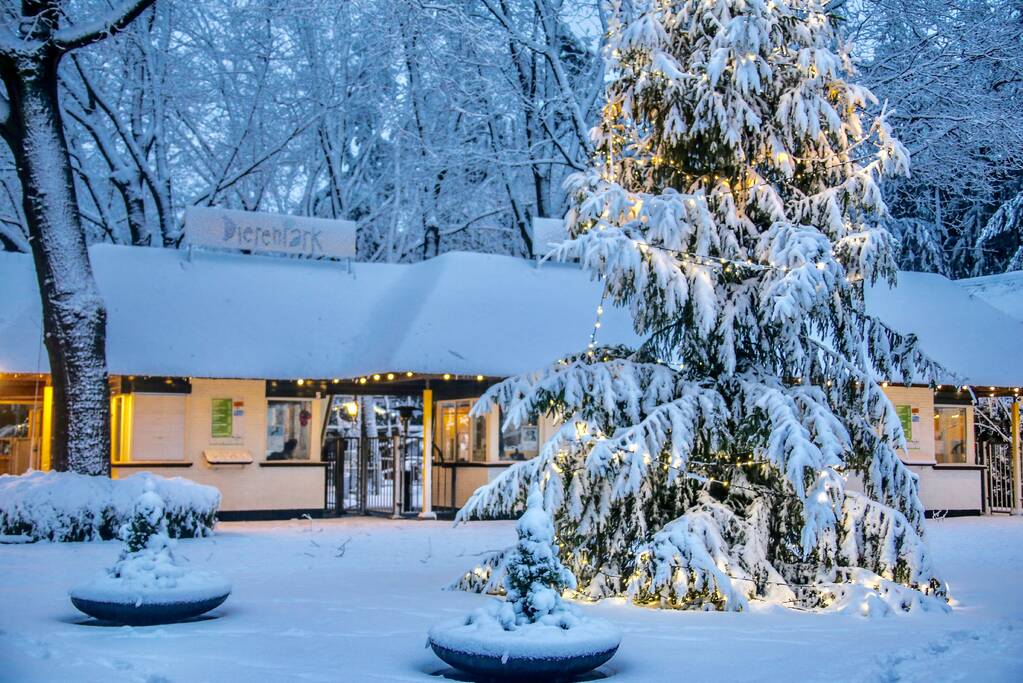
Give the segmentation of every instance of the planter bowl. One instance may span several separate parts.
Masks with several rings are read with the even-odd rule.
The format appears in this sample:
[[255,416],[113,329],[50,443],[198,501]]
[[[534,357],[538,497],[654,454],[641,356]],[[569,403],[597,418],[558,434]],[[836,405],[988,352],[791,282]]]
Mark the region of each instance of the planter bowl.
[[576,628],[565,630],[544,626],[523,638],[522,632],[540,625],[532,625],[510,632],[489,630],[481,631],[460,621],[437,626],[429,632],[429,644],[439,658],[452,667],[482,679],[567,681],[593,670],[609,661],[617,651],[621,636],[619,630],[600,620],[591,620]]
[[71,591],[70,596],[72,604],[80,611],[97,619],[123,625],[139,626],[174,623],[199,616],[221,605],[231,593],[231,585],[216,575],[189,576],[188,585],[177,588],[153,589],[144,591],[121,585],[117,580],[106,577]]

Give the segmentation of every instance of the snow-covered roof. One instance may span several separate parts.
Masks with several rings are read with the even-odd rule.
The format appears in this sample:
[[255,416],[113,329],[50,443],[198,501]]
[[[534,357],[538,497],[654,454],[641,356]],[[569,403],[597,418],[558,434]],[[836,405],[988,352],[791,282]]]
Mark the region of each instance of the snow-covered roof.
[[[108,364],[113,374],[257,378],[354,377],[381,371],[506,376],[542,367],[560,356],[587,348],[601,289],[577,266],[458,251],[415,264],[352,263],[350,272],[342,263],[208,252],[97,245],[90,250],[97,281],[108,308]],[[902,272],[894,289],[880,285],[867,289],[868,310],[902,333],[916,333],[925,351],[970,385],[1023,386],[1023,323],[970,293],[972,287],[932,274]],[[41,343],[40,305],[32,261],[28,255],[0,253],[0,372],[47,372],[47,357]],[[599,337],[600,343],[637,343],[627,311],[606,305]]]
[[1009,273],[957,280],[955,282],[973,296],[983,300],[992,306],[1019,320],[1023,320],[1023,271],[1014,271]]
[[916,334],[924,352],[958,376],[947,381],[960,381],[968,385],[1006,387],[1023,385],[1023,354],[1019,353],[1023,339],[1023,323],[980,298],[971,295],[968,289],[942,276],[928,273],[899,272],[895,287],[879,284],[868,288],[866,296],[868,311],[899,332]]
[[[113,374],[252,378],[353,377],[383,370],[505,376],[541,367],[563,355],[586,349],[602,289],[576,266],[535,262],[503,256],[474,253],[450,253],[416,264],[352,263],[350,273],[343,263],[220,253],[147,248],[95,245],[90,250],[95,275],[108,309],[108,365]],[[47,372],[47,357],[41,343],[41,309],[31,257],[0,252],[0,372]],[[600,343],[636,343],[628,313],[608,306],[600,330]]]

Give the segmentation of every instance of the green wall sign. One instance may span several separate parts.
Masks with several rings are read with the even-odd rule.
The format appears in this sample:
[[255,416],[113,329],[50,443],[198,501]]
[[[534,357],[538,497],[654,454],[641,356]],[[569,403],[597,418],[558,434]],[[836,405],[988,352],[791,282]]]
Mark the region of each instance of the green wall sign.
[[234,436],[233,412],[233,399],[229,398],[214,398],[212,401],[212,438],[230,438]]

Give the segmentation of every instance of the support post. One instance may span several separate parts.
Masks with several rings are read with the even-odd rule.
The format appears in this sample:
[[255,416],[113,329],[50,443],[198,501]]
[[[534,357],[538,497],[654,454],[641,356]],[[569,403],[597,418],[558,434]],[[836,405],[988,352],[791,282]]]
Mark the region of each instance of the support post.
[[54,400],[53,391],[53,387],[48,385],[43,388],[43,401],[41,427],[42,436],[40,458],[40,469],[43,471],[48,471],[52,469],[52,442],[53,420],[53,406]]
[[392,519],[400,519],[402,511],[402,499],[404,495],[403,486],[403,479],[404,459],[399,451],[400,437],[392,434],[391,441],[392,467]]
[[1021,467],[1020,458],[1021,454],[1020,411],[1020,398],[1014,398],[1011,411],[1012,442],[1011,457],[1013,515],[1023,515],[1023,492],[1021,492]]
[[436,519],[436,515],[432,509],[432,456],[433,434],[433,393],[431,388],[424,388],[422,398],[423,402],[422,417],[423,422],[422,443],[422,509],[418,516],[421,519]]

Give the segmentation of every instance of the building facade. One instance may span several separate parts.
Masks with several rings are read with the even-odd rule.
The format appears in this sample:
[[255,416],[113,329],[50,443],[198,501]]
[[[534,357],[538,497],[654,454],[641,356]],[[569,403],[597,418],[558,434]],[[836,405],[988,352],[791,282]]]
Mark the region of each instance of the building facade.
[[[476,417],[471,408],[487,387],[505,377],[540,367],[587,344],[601,289],[576,267],[481,254],[449,254],[418,264],[348,264],[280,258],[107,246],[92,247],[94,269],[109,310],[108,361],[112,376],[112,477],[147,471],[213,485],[222,492],[224,517],[286,517],[368,509],[423,514],[460,507],[472,492],[517,462],[534,456],[558,426],[547,420],[505,431],[497,408]],[[942,277],[902,273],[898,287],[868,291],[869,309],[897,331],[916,334],[924,348],[949,370],[949,382],[939,387],[884,385],[908,436],[904,462],[920,477],[924,508],[935,514],[978,514],[1019,509],[1019,421],[1008,449],[1009,473],[992,484],[990,454],[976,438],[974,401],[982,397],[1004,397],[1017,413],[1023,365],[1012,352],[1023,325]],[[0,316],[0,472],[49,468],[48,433],[51,395],[40,330],[40,306],[29,256],[0,254]],[[602,343],[636,343],[626,312],[607,310],[601,330]],[[389,427],[368,431],[358,411],[374,410]],[[1006,476],[1011,491],[992,506],[992,485],[1004,489]]]

